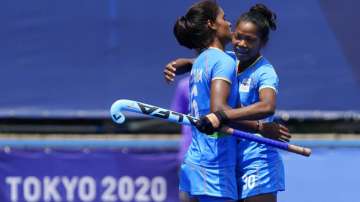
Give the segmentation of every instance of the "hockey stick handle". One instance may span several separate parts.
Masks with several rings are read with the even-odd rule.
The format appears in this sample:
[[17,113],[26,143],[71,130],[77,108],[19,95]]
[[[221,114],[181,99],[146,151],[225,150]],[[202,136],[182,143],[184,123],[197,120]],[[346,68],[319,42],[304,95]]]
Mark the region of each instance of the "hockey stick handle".
[[[112,119],[115,123],[122,124],[125,120],[125,115],[121,112],[125,111],[138,113],[158,118],[165,119],[166,121],[173,122],[184,125],[195,125],[197,119],[191,116],[176,112],[170,110],[147,104],[131,100],[124,99],[120,99],[113,103],[110,111]],[[311,156],[311,149],[271,139],[234,129],[229,127],[225,127],[219,130],[227,134],[240,138],[242,138],[264,144],[278,148],[284,150],[305,156]]]
[[253,141],[271,146],[284,150],[294,153],[309,157],[311,154],[311,149],[309,148],[304,147],[291,144],[284,142],[271,139],[245,132],[231,128],[227,127],[224,127],[219,130],[222,132],[240,138],[246,139],[252,141]]

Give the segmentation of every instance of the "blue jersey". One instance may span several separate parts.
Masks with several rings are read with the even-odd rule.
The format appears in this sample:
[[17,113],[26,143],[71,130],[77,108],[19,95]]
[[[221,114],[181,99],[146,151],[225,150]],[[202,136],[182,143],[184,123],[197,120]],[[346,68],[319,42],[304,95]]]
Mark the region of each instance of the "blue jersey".
[[[239,87],[239,93],[241,106],[248,106],[253,104],[259,102],[259,91],[264,88],[269,88],[273,89],[277,94],[278,90],[278,86],[279,80],[277,75],[273,67],[264,57],[260,56],[254,63],[238,75]],[[274,116],[268,116],[264,121],[269,122],[273,121]]]
[[[277,75],[272,65],[264,57],[260,56],[254,63],[238,75],[239,87],[239,99],[241,106],[245,107],[251,105],[260,101],[259,96],[259,91],[264,88],[269,88],[273,89],[277,94],[278,88],[279,80]],[[258,144],[255,142],[247,141],[249,148],[256,149],[252,147],[260,146],[256,148],[260,154],[262,149],[275,149],[272,147],[259,147],[263,144]],[[270,116],[262,120],[262,122],[272,122],[275,116]],[[246,153],[247,151],[243,151]]]
[[[237,171],[238,177],[239,198],[242,199],[261,194],[270,193],[274,193],[285,189],[284,178],[284,170],[281,157],[276,149],[270,146],[251,141],[244,140],[242,139],[238,145],[238,173]],[[264,57],[260,56],[254,63],[238,75],[240,104],[245,107],[251,105],[260,101],[259,96],[259,90],[266,88],[272,88],[277,94],[279,79],[273,67]],[[262,120],[264,122],[272,122],[274,118],[272,115]]]
[[[228,105],[232,107],[236,107],[238,100],[238,84],[236,76],[236,61],[220,49],[214,48],[209,48],[201,53],[195,60],[191,71],[190,82],[190,95],[191,115],[197,117],[209,114],[210,112],[210,101],[211,83],[213,80],[220,79],[228,82],[231,86],[230,94],[228,98]],[[184,161],[187,162],[207,167],[219,167],[234,166],[236,163],[236,140],[234,137],[222,135],[216,136],[209,136],[200,132],[194,127],[192,129],[192,141]]]

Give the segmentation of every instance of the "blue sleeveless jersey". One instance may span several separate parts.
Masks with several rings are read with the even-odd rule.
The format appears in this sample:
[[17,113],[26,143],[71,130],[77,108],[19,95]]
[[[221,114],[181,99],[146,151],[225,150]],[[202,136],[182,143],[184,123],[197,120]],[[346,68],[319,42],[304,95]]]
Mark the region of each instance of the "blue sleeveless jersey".
[[[236,76],[236,61],[222,50],[214,48],[209,48],[201,53],[195,60],[191,71],[190,82],[190,101],[191,115],[197,117],[209,114],[210,112],[210,101],[211,83],[213,80],[220,79],[226,81],[231,85],[231,89],[228,101],[229,106],[236,107],[238,100],[238,84]],[[236,138],[230,136],[220,135],[209,136],[200,132],[194,127],[192,129],[192,141],[185,158],[185,162],[200,165],[206,167],[211,167],[215,168],[220,167],[234,166],[236,163]]]

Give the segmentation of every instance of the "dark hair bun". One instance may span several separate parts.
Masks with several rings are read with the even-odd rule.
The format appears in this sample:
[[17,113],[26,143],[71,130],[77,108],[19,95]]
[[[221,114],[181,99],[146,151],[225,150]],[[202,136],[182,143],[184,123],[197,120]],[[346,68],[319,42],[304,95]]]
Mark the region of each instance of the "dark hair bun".
[[276,30],[277,27],[276,22],[276,18],[277,18],[276,14],[269,9],[263,4],[257,4],[253,6],[252,6],[249,11],[250,12],[258,13],[259,14],[266,18],[267,21],[270,29],[272,30]]
[[184,46],[190,49],[194,49],[195,47],[195,46],[190,39],[191,38],[191,34],[189,31],[189,29],[188,22],[185,16],[180,16],[175,23],[173,31],[180,45]]

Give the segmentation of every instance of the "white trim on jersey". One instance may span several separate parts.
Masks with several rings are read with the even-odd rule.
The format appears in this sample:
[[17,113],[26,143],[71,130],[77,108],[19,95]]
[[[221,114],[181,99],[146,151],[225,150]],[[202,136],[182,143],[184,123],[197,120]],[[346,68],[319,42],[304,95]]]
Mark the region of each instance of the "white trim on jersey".
[[272,89],[277,93],[278,93],[277,89],[275,87],[268,85],[264,85],[260,87],[259,86],[259,91],[262,89],[267,88],[271,88]]
[[213,80],[211,81],[216,80],[223,80],[231,84],[233,83],[228,79],[223,77],[215,77],[211,79]]

